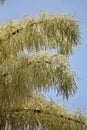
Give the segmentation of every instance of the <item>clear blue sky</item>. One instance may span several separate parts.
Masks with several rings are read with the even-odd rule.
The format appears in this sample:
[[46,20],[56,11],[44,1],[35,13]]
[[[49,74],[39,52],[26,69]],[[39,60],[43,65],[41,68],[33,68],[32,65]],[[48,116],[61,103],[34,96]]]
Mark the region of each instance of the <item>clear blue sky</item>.
[[87,58],[86,60],[87,54],[87,44],[86,46],[87,38],[87,0],[32,0],[6,0],[5,4],[2,6],[0,6],[0,21],[4,21],[10,18],[12,19],[19,18],[25,14],[37,15],[40,11],[41,10],[43,10],[47,12],[55,14],[55,13],[60,11],[61,12],[69,14],[75,14],[76,19],[80,20],[81,22],[80,26],[81,36],[82,37],[81,41],[81,45],[79,45],[76,49],[75,47],[74,53],[72,57],[70,57],[70,62],[72,69],[76,72],[78,77],[79,77],[79,81],[77,81],[78,90],[76,94],[72,97],[70,97],[68,101],[64,100],[64,102],[61,97],[56,97],[54,93],[52,92],[51,91],[48,95],[52,97],[54,99],[59,100],[60,104],[64,104],[66,106],[70,109],[78,108],[82,109],[86,109],[87,110],[87,74]]

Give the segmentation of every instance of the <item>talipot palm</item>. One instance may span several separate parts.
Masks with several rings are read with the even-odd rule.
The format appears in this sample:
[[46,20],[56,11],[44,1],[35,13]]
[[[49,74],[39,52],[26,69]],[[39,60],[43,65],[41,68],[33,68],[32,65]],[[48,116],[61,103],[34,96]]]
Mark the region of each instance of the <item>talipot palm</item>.
[[[63,106],[59,106],[58,104],[52,101],[48,101],[41,93],[42,91],[49,92],[51,89],[55,91],[57,95],[59,94],[63,96],[63,98],[69,98],[69,96],[73,95],[77,92],[77,88],[75,80],[75,73],[70,69],[70,65],[68,61],[69,55],[73,53],[73,47],[78,46],[80,38],[78,22],[75,18],[69,15],[61,14],[52,15],[44,12],[37,17],[30,16],[28,15],[24,16],[21,20],[17,21],[11,21],[0,25],[0,126],[2,130],[10,127],[15,130],[16,129],[24,129],[24,127],[34,130],[62,130],[60,129],[67,130],[86,130],[86,118],[79,112],[69,113]],[[49,51],[54,50],[55,53],[50,53],[49,55]]]

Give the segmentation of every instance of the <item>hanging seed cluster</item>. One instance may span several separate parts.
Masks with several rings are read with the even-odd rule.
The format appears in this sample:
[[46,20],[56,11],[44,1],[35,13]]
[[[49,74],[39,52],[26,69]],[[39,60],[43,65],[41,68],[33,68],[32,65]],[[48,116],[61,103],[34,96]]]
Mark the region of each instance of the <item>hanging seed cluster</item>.
[[[72,16],[61,14],[51,15],[43,12],[37,17],[33,17],[28,15],[24,16],[21,20],[17,21],[11,21],[11,20],[6,23],[0,25],[0,130],[13,128],[11,129],[24,129],[24,127],[29,127],[29,130],[73,130],[86,130],[86,120],[81,114],[75,113],[71,114],[66,111],[66,109],[60,106],[52,101],[48,101],[39,94],[35,94],[35,91],[48,91],[52,88],[58,94],[62,95],[63,97],[68,99],[69,96],[74,94],[77,89],[75,81],[75,76],[74,72],[70,69],[69,64],[66,57],[73,53],[73,47],[78,45],[80,37],[79,34],[78,22]],[[52,54],[46,53],[50,50],[54,50],[56,53]]]

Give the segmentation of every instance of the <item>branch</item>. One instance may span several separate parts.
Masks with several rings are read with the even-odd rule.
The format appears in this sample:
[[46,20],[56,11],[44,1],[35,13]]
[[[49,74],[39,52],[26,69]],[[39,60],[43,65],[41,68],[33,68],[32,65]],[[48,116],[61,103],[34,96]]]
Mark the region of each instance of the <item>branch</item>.
[[[42,48],[51,49],[56,49],[56,51],[62,54],[68,55],[68,54],[72,53],[73,46],[77,46],[79,42],[80,37],[79,35],[78,22],[71,17],[67,15],[57,15],[59,14],[53,15],[41,14],[41,16],[33,18],[32,17],[28,17],[16,23],[17,22],[13,22],[6,25],[2,25],[0,29],[0,37],[1,49],[2,57],[6,58],[6,56],[8,56],[13,53],[13,55],[16,54],[20,53],[26,47],[29,52],[34,50],[36,52]],[[18,34],[20,35],[15,35]],[[24,33],[21,33],[22,32]]]
[[[0,67],[0,83],[4,85],[9,85],[9,87],[13,87],[10,85],[15,85],[13,86],[17,87],[17,92],[15,93],[18,93],[18,89],[21,89],[19,88],[23,87],[25,91],[26,89],[26,83],[29,83],[30,80],[29,88],[32,87],[36,90],[36,89],[41,90],[47,90],[47,92],[50,88],[56,89],[59,95],[59,91],[60,93],[61,94],[68,99],[69,95],[71,95],[75,94],[77,88],[74,76],[75,76],[73,72],[68,68],[69,62],[68,64],[67,59],[65,56],[58,54],[49,54],[45,52],[46,53],[39,53],[35,55],[19,56],[21,57],[10,59],[2,64]],[[15,84],[16,82],[16,86]],[[55,85],[55,88],[54,87]]]
[[[16,35],[16,34],[21,32],[24,28],[20,28],[12,32],[12,35]],[[40,24],[44,22],[42,21],[40,21],[31,23],[31,20],[29,25],[32,26],[35,24]]]
[[77,123],[85,126],[85,128],[87,128],[87,124],[85,122],[77,120],[78,119],[74,119],[70,117],[67,117],[61,114],[57,115],[51,114],[49,111],[49,113],[39,109],[14,109],[10,111],[1,111],[3,114],[3,112],[7,114],[12,113],[18,113],[24,111],[28,112],[32,112],[40,114],[43,114],[51,116],[59,117],[65,119],[69,121],[74,121],[72,122]]
[[23,28],[19,28],[21,29],[18,29],[13,32],[12,31],[12,35],[16,35],[15,34],[20,32],[24,29]]

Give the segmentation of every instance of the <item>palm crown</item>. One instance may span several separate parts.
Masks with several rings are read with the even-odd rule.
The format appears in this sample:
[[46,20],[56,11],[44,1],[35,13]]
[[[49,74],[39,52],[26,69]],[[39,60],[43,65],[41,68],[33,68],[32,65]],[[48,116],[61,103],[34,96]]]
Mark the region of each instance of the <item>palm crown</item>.
[[[45,97],[42,96],[41,91],[48,91],[51,89],[56,90],[57,94],[61,94],[63,97],[68,99],[70,95],[74,95],[77,89],[75,78],[75,73],[70,69],[70,65],[68,61],[69,55],[73,53],[73,47],[78,45],[79,43],[80,36],[79,32],[78,21],[74,19],[71,15],[59,14],[53,15],[43,12],[37,17],[30,16],[28,15],[24,16],[21,20],[17,21],[10,21],[5,24],[0,24],[0,111],[1,129],[5,128],[5,124],[7,120],[11,124],[12,128],[19,128],[23,129],[26,124],[28,125],[29,129],[37,130],[38,128],[42,130],[48,129],[51,130],[58,129],[71,130],[73,127],[73,130],[86,130],[86,122],[85,117],[78,112],[73,113],[69,113],[64,107],[60,106],[52,101],[48,101]],[[49,55],[49,50],[54,50],[55,53]]]

